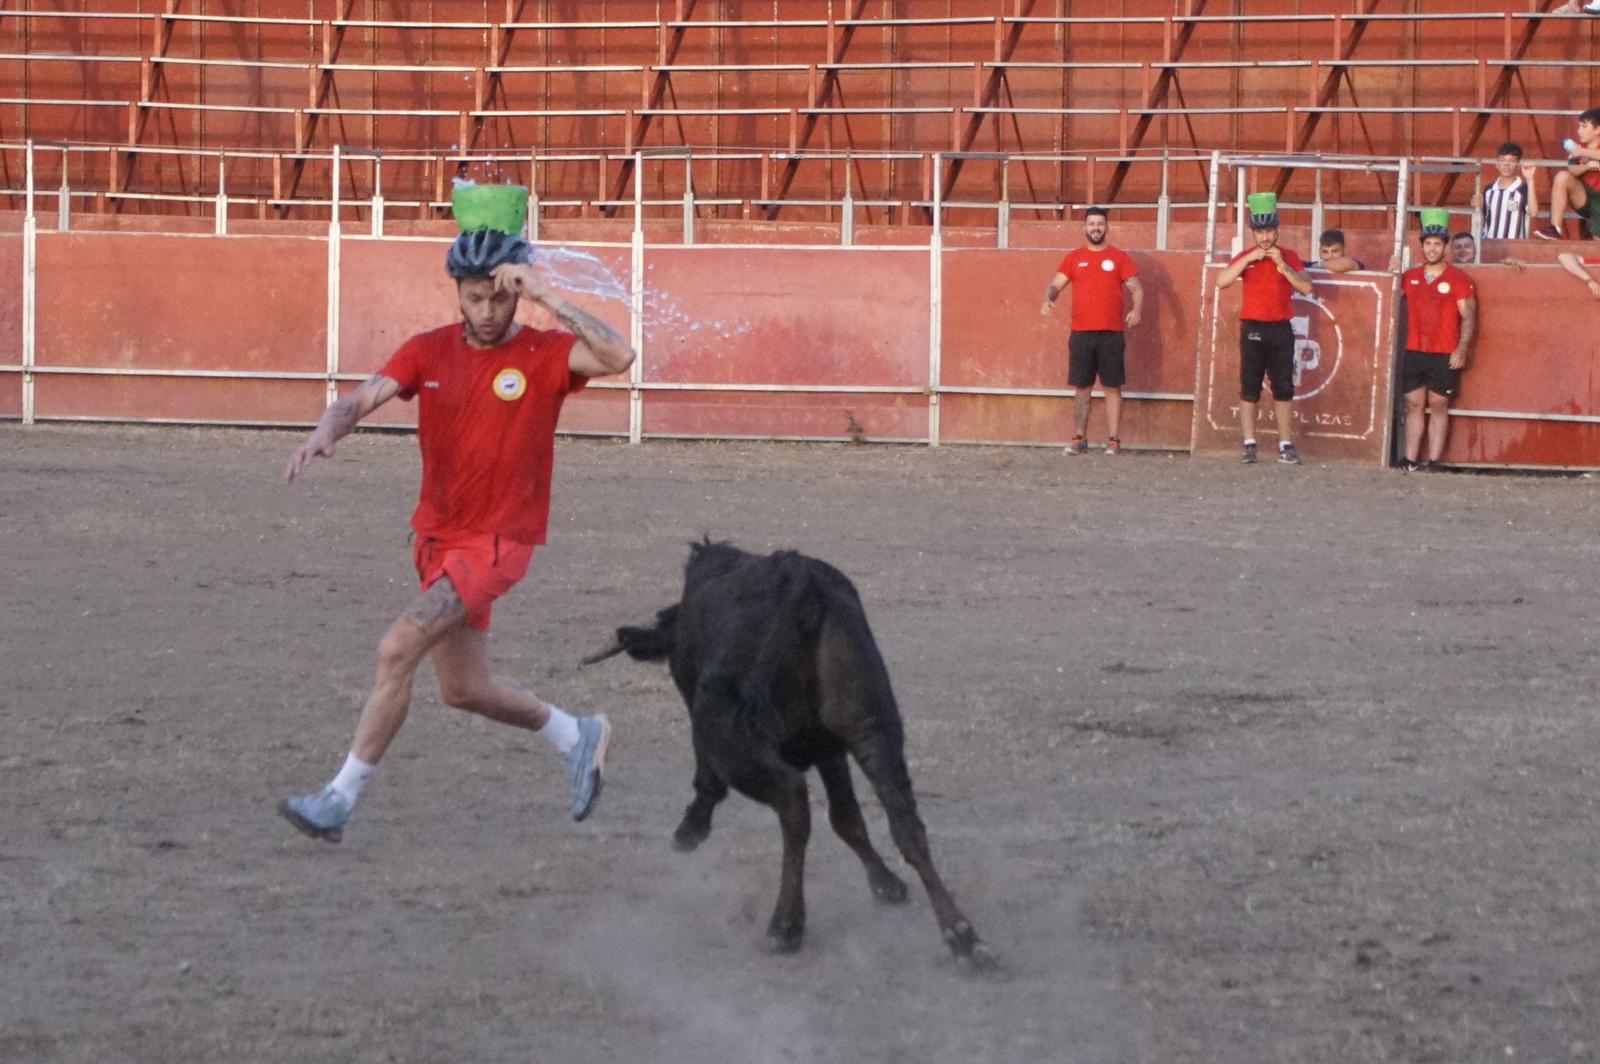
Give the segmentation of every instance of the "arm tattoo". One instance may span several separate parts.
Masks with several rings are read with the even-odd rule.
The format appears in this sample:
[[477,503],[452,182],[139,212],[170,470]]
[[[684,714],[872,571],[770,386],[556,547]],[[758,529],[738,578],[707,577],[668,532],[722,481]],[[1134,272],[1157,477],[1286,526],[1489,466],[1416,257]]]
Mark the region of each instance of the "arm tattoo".
[[1465,300],[1465,305],[1461,313],[1460,337],[1457,350],[1463,353],[1467,351],[1475,335],[1476,325],[1477,302],[1476,297],[1472,296]]
[[570,301],[562,300],[559,306],[551,309],[560,322],[573,331],[579,338],[592,347],[609,347],[626,344],[624,340],[613,328],[603,321],[575,306]]

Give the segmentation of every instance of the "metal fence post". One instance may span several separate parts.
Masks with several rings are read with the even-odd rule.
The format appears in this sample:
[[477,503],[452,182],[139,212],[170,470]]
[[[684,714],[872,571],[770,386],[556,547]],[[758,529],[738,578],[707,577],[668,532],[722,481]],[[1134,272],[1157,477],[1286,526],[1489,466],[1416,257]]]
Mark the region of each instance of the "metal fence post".
[[942,198],[943,152],[935,152],[933,162],[933,223],[930,238],[930,306],[929,337],[929,415],[928,428],[929,446],[940,446],[940,394],[942,347],[941,323],[942,313]]
[[25,214],[23,226],[22,327],[22,423],[30,426],[35,420],[34,374],[36,341],[36,314],[37,222],[35,214],[35,175],[34,144],[31,138],[26,141],[25,174]]
[[331,215],[328,232],[328,264],[326,338],[326,404],[330,405],[338,399],[339,347],[341,274],[341,225],[340,221],[341,199],[340,181],[342,160],[341,146],[337,144],[333,148],[332,167]]
[[634,225],[631,250],[631,308],[630,339],[637,356],[630,370],[629,413],[629,443],[636,444],[642,443],[643,399],[643,361],[645,356],[642,319],[645,266],[645,232],[643,222],[643,154],[636,151],[634,158]]

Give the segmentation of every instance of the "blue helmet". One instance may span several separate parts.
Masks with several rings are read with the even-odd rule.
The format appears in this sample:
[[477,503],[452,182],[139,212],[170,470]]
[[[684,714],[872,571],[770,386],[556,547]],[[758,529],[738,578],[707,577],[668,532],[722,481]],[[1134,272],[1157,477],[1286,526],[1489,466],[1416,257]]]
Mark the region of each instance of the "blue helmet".
[[446,270],[453,279],[460,280],[489,276],[495,268],[508,263],[528,263],[531,258],[531,247],[522,236],[506,234],[492,229],[481,229],[460,234],[452,244],[447,254]]

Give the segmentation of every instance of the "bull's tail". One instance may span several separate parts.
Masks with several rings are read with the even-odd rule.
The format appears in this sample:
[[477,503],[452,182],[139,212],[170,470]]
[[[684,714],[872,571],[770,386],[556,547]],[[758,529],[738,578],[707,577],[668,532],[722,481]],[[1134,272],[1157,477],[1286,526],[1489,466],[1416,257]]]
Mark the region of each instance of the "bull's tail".
[[655,625],[649,628],[628,626],[620,627],[616,630],[616,641],[613,646],[584,658],[583,665],[590,665],[624,652],[637,661],[660,661],[669,657],[673,649],[679,605],[675,604],[657,612]]

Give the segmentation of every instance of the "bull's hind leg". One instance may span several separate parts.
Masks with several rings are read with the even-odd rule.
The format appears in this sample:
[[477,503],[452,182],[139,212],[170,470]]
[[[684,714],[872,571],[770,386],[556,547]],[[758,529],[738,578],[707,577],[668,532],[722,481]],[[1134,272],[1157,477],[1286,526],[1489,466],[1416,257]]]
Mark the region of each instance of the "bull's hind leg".
[[908,770],[898,744],[871,741],[858,745],[854,751],[864,773],[871,782],[885,810],[896,846],[921,879],[933,907],[947,946],[955,956],[986,967],[995,963],[994,956],[983,943],[944,885],[933,864],[924,826],[918,813]]
[[782,870],[778,899],[767,930],[774,949],[780,952],[793,952],[799,949],[803,939],[805,920],[803,885],[805,851],[810,835],[810,811],[805,776],[773,755],[751,764],[732,775],[732,786],[747,797],[772,807],[778,816],[783,836]]
[[881,901],[894,904],[904,903],[908,897],[907,885],[888,868],[872,844],[852,785],[847,758],[841,754],[818,762],[817,767],[828,797],[830,821],[836,833],[856,854],[865,868],[873,894]]

